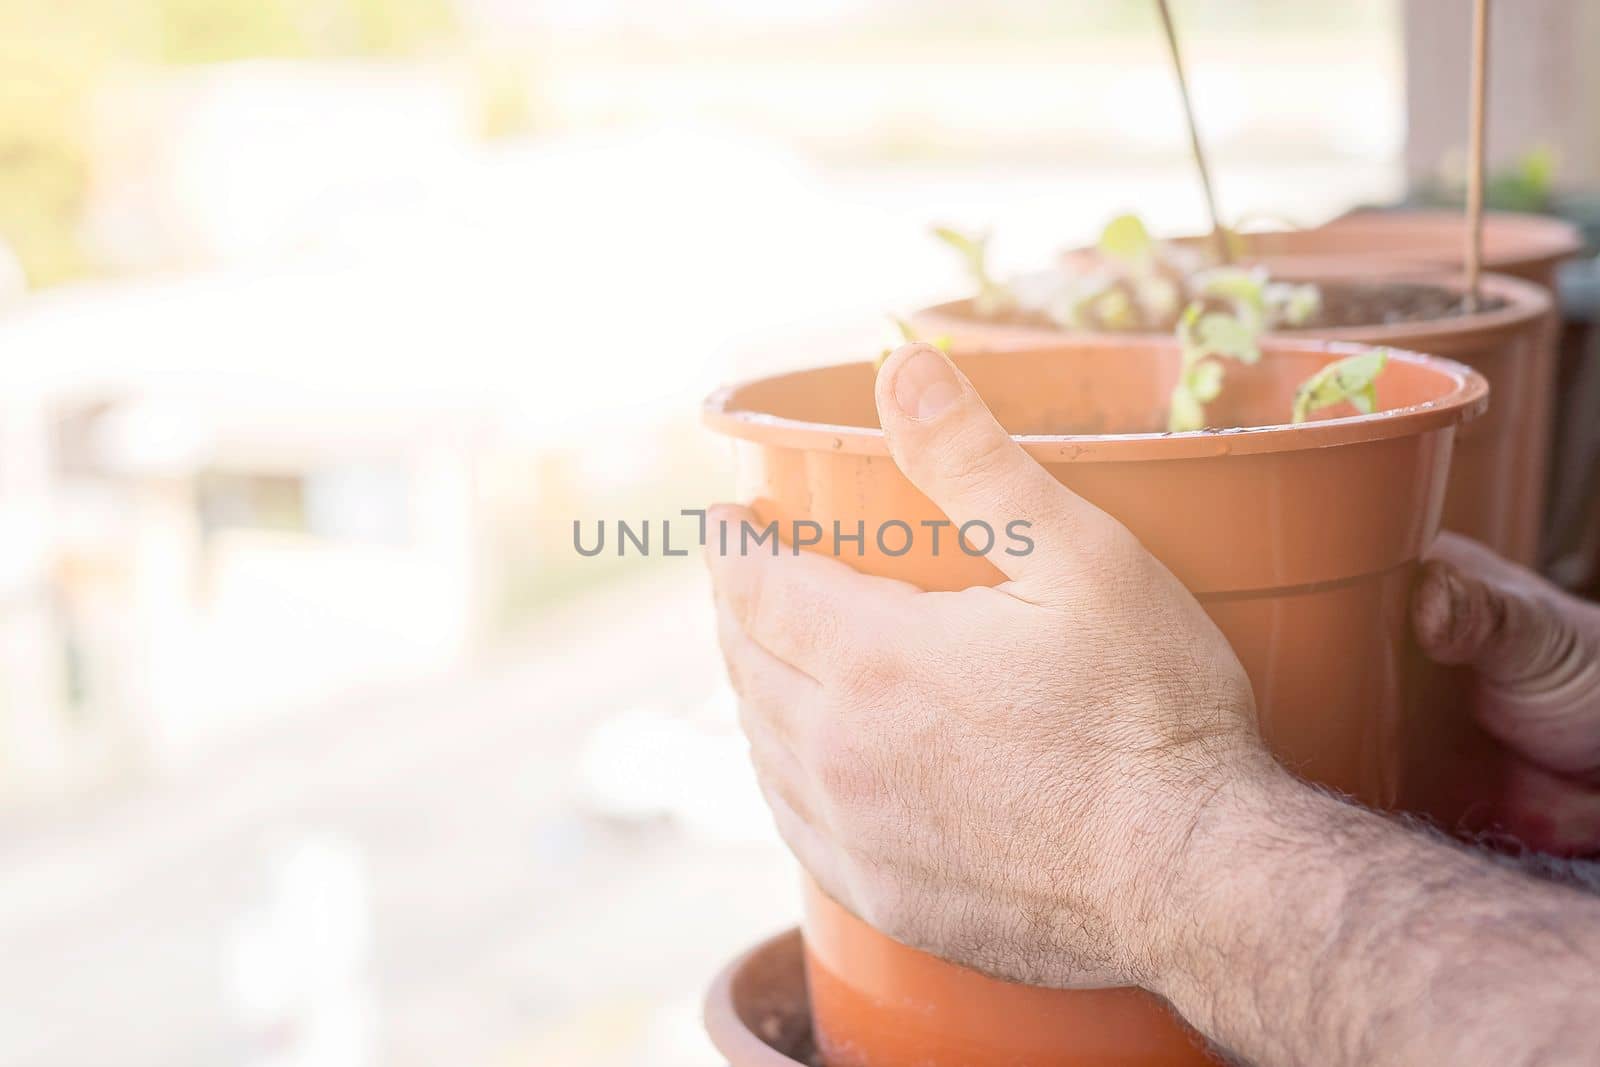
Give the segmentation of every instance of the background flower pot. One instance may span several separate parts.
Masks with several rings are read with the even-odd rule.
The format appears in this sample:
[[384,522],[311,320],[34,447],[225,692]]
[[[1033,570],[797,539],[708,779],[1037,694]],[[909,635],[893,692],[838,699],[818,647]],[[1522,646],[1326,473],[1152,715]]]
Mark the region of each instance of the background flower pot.
[[[1416,209],[1404,210],[1359,210],[1348,213],[1318,227],[1241,235],[1245,259],[1289,269],[1296,258],[1320,262],[1336,259],[1353,260],[1370,269],[1386,265],[1404,271],[1426,266],[1453,272],[1462,269],[1466,236],[1464,216],[1458,211]],[[1546,216],[1507,212],[1489,212],[1484,219],[1484,270],[1514,276],[1554,290],[1557,266],[1583,249],[1582,233],[1570,222]]]
[[[1332,265],[1370,275],[1435,270],[1456,273],[1463,269],[1466,234],[1464,215],[1459,210],[1423,209],[1357,209],[1317,227],[1237,234],[1241,263],[1266,265],[1275,273],[1303,274]],[[1559,264],[1584,251],[1584,235],[1578,227],[1562,218],[1510,212],[1488,212],[1484,219],[1484,270],[1526,280],[1554,292]],[[1062,253],[1063,266],[1073,271],[1098,262],[1094,248],[1078,248]],[[1174,244],[1207,250],[1212,239],[1208,234],[1174,238]]]
[[[1341,260],[1350,268],[1368,273],[1402,271],[1423,267],[1459,272],[1464,264],[1465,224],[1461,210],[1405,208],[1354,210],[1320,227],[1244,235],[1245,258],[1267,264],[1272,270],[1297,272]],[[1552,509],[1542,501],[1576,494],[1587,455],[1567,456],[1568,444],[1581,449],[1589,438],[1576,433],[1559,399],[1580,380],[1589,358],[1588,318],[1570,314],[1563,329],[1559,316],[1553,318],[1546,341],[1551,354],[1540,359],[1541,384],[1536,387],[1543,406],[1544,450],[1565,458],[1558,464],[1541,464],[1538,482],[1528,484],[1529,492],[1537,493],[1547,520]],[[1513,212],[1489,212],[1484,219],[1484,269],[1530,281],[1554,295],[1558,290],[1558,268],[1585,250],[1584,232],[1569,219]],[[1574,539],[1573,522],[1567,522],[1540,541],[1537,560],[1516,555],[1521,562],[1543,562],[1554,549]]]
[[1600,597],[1600,427],[1596,427],[1593,413],[1600,408],[1600,294],[1600,257],[1565,264],[1561,276],[1560,302],[1565,321],[1558,385],[1557,434],[1553,451],[1558,468],[1551,479],[1556,494],[1551,507],[1552,528],[1547,559],[1549,575],[1567,588],[1592,598]]
[[[1286,332],[1277,336],[1318,338],[1410,349],[1457,360],[1481,372],[1491,385],[1492,413],[1464,431],[1458,446],[1443,525],[1483,542],[1504,556],[1531,565],[1538,563],[1544,505],[1543,490],[1548,454],[1553,349],[1549,343],[1551,296],[1534,284],[1510,277],[1488,276],[1482,281],[1485,294],[1506,300],[1505,308],[1430,322],[1393,324]],[[927,307],[910,318],[913,329],[922,337],[950,337],[956,352],[998,351],[1052,344],[1072,335],[1042,326],[986,321],[973,315],[966,300]],[[1275,269],[1275,278],[1325,283],[1361,279],[1368,272],[1347,262],[1304,260],[1292,268]],[[1449,274],[1396,272],[1390,280],[1461,289],[1461,278]]]
[[800,931],[792,930],[762,942],[733,961],[715,978],[707,994],[704,1009],[705,1025],[714,1045],[733,1067],[809,1067],[814,1056]]
[[[1163,435],[1166,399],[1178,371],[1178,347],[1169,339],[1095,338],[1036,349],[957,358],[999,419],[1053,475],[1124,522],[1196,595],[1232,643],[1255,686],[1263,735],[1280,759],[1299,773],[1386,808],[1400,801],[1408,751],[1423,739],[1408,734],[1417,663],[1408,643],[1407,598],[1417,561],[1438,527],[1456,426],[1485,408],[1487,388],[1483,378],[1460,364],[1397,352],[1379,384],[1380,414],[1282,426],[1296,384],[1329,361],[1360,348],[1316,342],[1269,342],[1259,365],[1231,368],[1228,387],[1212,408],[1218,423],[1260,429]],[[1139,991],[1032,990],[956,968],[876,934],[813,889],[807,897],[808,962],[818,1040],[830,1067],[1074,1067],[1112,1063],[1130,1067],[1211,1062],[1160,1002]],[[850,364],[792,373],[722,390],[706,403],[707,424],[737,439],[739,492],[765,521],[806,520],[868,530],[861,554],[842,557],[860,569],[940,590],[995,583],[1001,577],[984,558],[930,551],[925,540],[900,557],[884,553],[871,532],[892,518],[917,525],[944,517],[904,479],[887,455],[873,403],[871,366]]]

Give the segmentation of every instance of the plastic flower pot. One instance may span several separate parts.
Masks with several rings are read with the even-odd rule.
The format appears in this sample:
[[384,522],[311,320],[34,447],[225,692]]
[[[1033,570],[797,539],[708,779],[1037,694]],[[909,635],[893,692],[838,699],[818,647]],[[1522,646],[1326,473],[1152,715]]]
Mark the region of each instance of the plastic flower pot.
[[[1337,259],[1368,273],[1404,270],[1421,266],[1459,272],[1464,264],[1465,222],[1461,210],[1414,209],[1360,209],[1316,228],[1245,235],[1242,239],[1246,258],[1266,263],[1275,270],[1300,270],[1303,265]],[[1526,280],[1556,293],[1558,267],[1585,250],[1583,231],[1570,220],[1542,215],[1491,211],[1484,217],[1483,244],[1484,269]],[[1549,351],[1539,359],[1539,378],[1531,395],[1536,399],[1545,455],[1572,437],[1571,421],[1558,400],[1560,383],[1572,383],[1585,357],[1586,324],[1576,320],[1563,328],[1555,315],[1543,343]],[[1538,465],[1537,478],[1527,481],[1527,493],[1541,508],[1541,519],[1548,519],[1546,499],[1552,492],[1573,491],[1570,476],[1566,485],[1556,482],[1546,460]],[[1551,547],[1542,540],[1533,556],[1518,551],[1513,558],[1531,564],[1540,562]],[[1568,457],[1560,464],[1568,469],[1585,458]],[[1556,530],[1556,541],[1571,539],[1570,530]]]
[[[1368,273],[1405,270],[1420,266],[1459,271],[1464,263],[1465,223],[1460,209],[1362,209],[1345,214],[1318,228],[1245,235],[1242,239],[1245,256],[1279,270],[1300,270],[1307,264],[1339,259]],[[1584,232],[1570,220],[1548,216],[1509,212],[1489,212],[1484,218],[1484,269],[1533,282],[1554,295],[1560,265],[1584,251]],[[1553,318],[1544,342],[1550,352],[1539,359],[1540,377],[1532,393],[1540,406],[1538,422],[1545,440],[1541,450],[1547,455],[1552,442],[1562,442],[1571,436],[1570,422],[1558,400],[1558,383],[1573,381],[1582,362],[1586,332],[1577,322],[1562,330]],[[1536,479],[1527,481],[1527,493],[1544,510],[1549,489],[1572,491],[1572,486],[1550,485],[1545,463],[1540,463]],[[1529,564],[1540,562],[1549,547],[1542,542],[1534,557],[1518,551],[1513,558]],[[1558,539],[1570,539],[1570,531],[1557,531]],[[1566,467],[1581,460],[1567,459]]]
[[[1368,269],[1385,265],[1403,270],[1426,266],[1458,272],[1463,266],[1466,235],[1464,217],[1459,210],[1382,210],[1362,209],[1345,214],[1320,227],[1242,235],[1244,257],[1288,268],[1296,258],[1324,261],[1337,258],[1353,260]],[[1553,291],[1558,264],[1583,250],[1583,238],[1578,228],[1566,220],[1533,214],[1490,212],[1484,218],[1484,269],[1528,280]]]
[[[1456,429],[1486,408],[1486,381],[1462,364],[1396,351],[1379,383],[1379,412],[1366,417],[1333,408],[1319,421],[1284,426],[1296,385],[1332,360],[1365,348],[1319,342],[1268,342],[1259,364],[1234,367],[1212,413],[1233,431],[1164,434],[1166,400],[1179,368],[1179,349],[1171,339],[1100,338],[956,359],[999,419],[1054,476],[1125,523],[1192,590],[1232,643],[1254,684],[1263,738],[1295,772],[1384,808],[1401,799],[1409,753],[1428,739],[1414,736],[1411,717],[1418,660],[1408,644],[1407,601],[1418,559],[1438,528]],[[878,934],[811,886],[805,916],[808,972],[817,1039],[828,1067],[1150,1067],[1211,1062],[1192,1034],[1157,999],[1139,990],[1045,990],[999,981],[936,959]],[[864,362],[796,372],[725,389],[708,399],[704,419],[734,440],[740,496],[783,533],[801,519],[864,538],[839,544],[841,558],[861,570],[943,590],[997,583],[1001,576],[986,559],[917,540],[902,555],[896,520],[915,530],[945,517],[904,479],[887,454],[874,407],[872,367]]]
[[814,1058],[800,931],[792,930],[764,941],[735,959],[714,980],[705,999],[704,1020],[712,1042],[732,1067],[809,1067]]
[[[1277,337],[1305,337],[1397,347],[1455,359],[1477,369],[1490,383],[1493,401],[1489,416],[1465,430],[1458,445],[1443,525],[1485,543],[1506,557],[1532,566],[1538,562],[1544,510],[1544,488],[1549,449],[1550,406],[1554,351],[1549,341],[1552,300],[1539,286],[1511,277],[1487,276],[1482,280],[1485,296],[1505,302],[1499,309],[1423,322],[1381,324],[1284,332]],[[1000,351],[1051,344],[1073,335],[1042,325],[988,321],[973,315],[967,300],[927,307],[910,318],[919,337],[950,337],[956,352]],[[1362,278],[1366,272],[1347,263],[1303,261],[1296,267],[1274,268],[1274,277],[1329,286]],[[1459,276],[1435,273],[1397,274],[1384,280],[1435,286],[1459,292],[1463,284]]]
[[[1430,209],[1358,209],[1314,228],[1265,231],[1235,235],[1240,263],[1265,264],[1276,273],[1299,274],[1336,264],[1369,275],[1437,270],[1455,273],[1463,269],[1467,225],[1461,211]],[[1541,215],[1492,211],[1484,216],[1484,270],[1528,280],[1553,292],[1559,265],[1584,250],[1583,231],[1567,220]],[[1064,252],[1061,264],[1069,270],[1097,263],[1099,255],[1090,247]],[[1205,250],[1213,240],[1208,234],[1176,238],[1173,243]]]

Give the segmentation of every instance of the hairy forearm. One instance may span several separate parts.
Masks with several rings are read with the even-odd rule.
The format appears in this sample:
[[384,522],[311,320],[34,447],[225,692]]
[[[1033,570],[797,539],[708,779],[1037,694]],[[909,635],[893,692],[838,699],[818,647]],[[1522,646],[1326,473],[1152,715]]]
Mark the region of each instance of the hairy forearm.
[[1506,1067],[1600,1062],[1600,898],[1526,875],[1439,839],[1329,797],[1274,770],[1231,784],[1208,809],[1191,840],[1190,859],[1173,888],[1171,913],[1155,948],[1151,983],[1200,1029],[1238,1057],[1265,1067],[1442,1064]]

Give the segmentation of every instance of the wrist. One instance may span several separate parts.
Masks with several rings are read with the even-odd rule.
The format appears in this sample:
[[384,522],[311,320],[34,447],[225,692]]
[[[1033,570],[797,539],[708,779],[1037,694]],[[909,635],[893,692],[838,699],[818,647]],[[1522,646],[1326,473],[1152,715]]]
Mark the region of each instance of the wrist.
[[1276,857],[1272,849],[1256,844],[1273,836],[1274,815],[1316,793],[1288,773],[1262,748],[1258,747],[1222,767],[1222,776],[1203,790],[1185,818],[1176,822],[1177,834],[1163,855],[1149,855],[1161,868],[1146,871],[1142,880],[1147,892],[1134,895],[1141,910],[1130,929],[1134,931],[1139,984],[1176,1001],[1186,987],[1205,984],[1211,977],[1206,973],[1228,936],[1228,912],[1240,883],[1269,876],[1261,867]]

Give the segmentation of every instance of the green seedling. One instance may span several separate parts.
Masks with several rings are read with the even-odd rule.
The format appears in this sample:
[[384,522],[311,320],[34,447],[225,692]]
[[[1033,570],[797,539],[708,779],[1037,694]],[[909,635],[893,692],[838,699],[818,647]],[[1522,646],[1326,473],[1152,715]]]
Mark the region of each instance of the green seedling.
[[[1056,325],[1069,330],[1116,329],[1112,322],[1131,322],[1134,308],[1126,292],[1121,289],[1116,279],[1102,276],[1069,276],[1063,278],[1060,285],[1041,310]],[[1121,328],[1134,328],[1130,325]]]
[[1312,413],[1347,401],[1360,413],[1369,414],[1376,409],[1376,380],[1387,365],[1389,355],[1383,349],[1347,357],[1325,366],[1298,387],[1293,400],[1292,423],[1303,423]]
[[1252,334],[1260,332],[1266,326],[1267,312],[1266,291],[1267,279],[1264,269],[1249,270],[1235,267],[1222,267],[1202,272],[1194,277],[1193,282],[1199,300],[1209,298],[1226,304],[1240,324],[1249,329]]
[[1272,282],[1263,268],[1210,267],[1196,250],[1155,241],[1137,215],[1121,215],[1108,222],[1096,246],[1102,270],[1066,278],[1048,303],[1036,309],[1061,328],[1077,330],[1154,331],[1174,328],[1186,303],[1199,300],[1213,310],[1226,310],[1253,332],[1306,326],[1321,311],[1321,296],[1317,286]]
[[1308,324],[1322,311],[1322,291],[1314,284],[1266,283],[1263,293],[1268,321],[1292,328],[1299,328]]
[[1232,358],[1245,363],[1256,363],[1260,358],[1258,331],[1252,322],[1225,311],[1208,310],[1206,303],[1196,301],[1187,306],[1179,320],[1177,336],[1187,361],[1194,362],[1210,357]]
[[[903,344],[922,340],[907,321],[896,316],[889,316],[898,334],[898,340],[881,350],[874,362],[874,371],[878,370],[897,347]],[[943,335],[928,343],[949,355],[953,345],[952,337]]]
[[969,274],[977,286],[977,293],[973,300],[973,309],[979,317],[988,318],[1003,314],[1015,308],[1016,299],[1009,287],[993,278],[988,269],[987,261],[989,234],[971,236],[947,227],[935,227],[932,232],[940,240],[956,251],[961,256]]
[[1181,358],[1179,378],[1169,399],[1168,432],[1183,432],[1203,429],[1205,425],[1205,406],[1220,394],[1225,375],[1223,358],[1250,364],[1258,362],[1261,355],[1258,340],[1259,330],[1250,322],[1225,311],[1208,311],[1205,304],[1197,301],[1188,305],[1180,317],[1177,329]]
[[1554,149],[1548,144],[1537,146],[1518,159],[1508,168],[1490,175],[1485,198],[1490,205],[1508,210],[1539,212],[1549,211],[1554,196],[1555,182],[1558,169],[1558,158]]
[[1100,298],[1100,305],[1110,303],[1114,315],[1099,310],[1100,326],[1115,330],[1158,328],[1171,322],[1182,301],[1181,288],[1165,247],[1153,239],[1139,215],[1125,214],[1112,219],[1103,229],[1097,247],[1103,259],[1119,268],[1123,276],[1110,292],[1118,294],[1119,302],[1106,295]]
[[[1543,143],[1487,175],[1484,193],[1485,206],[1493,210],[1543,213],[1551,211],[1556,197],[1556,187],[1560,166],[1559,156],[1552,146]],[[1424,181],[1416,191],[1422,204],[1460,208],[1465,200],[1466,161],[1460,154],[1452,154],[1442,160],[1431,177]]]
[[1097,245],[1099,253],[1106,259],[1120,263],[1132,269],[1148,269],[1156,257],[1157,246],[1139,215],[1125,214],[1113,218],[1103,229]]
[[1137,215],[1122,215],[1111,220],[1103,229],[1096,249],[1108,270],[1088,275],[1068,276],[1041,312],[1055,324],[1065,329],[1125,331],[1169,329],[1182,303],[1180,276],[1167,261],[1167,249],[1153,239]]
[[1195,281],[1200,298],[1213,298],[1226,302],[1240,320],[1253,324],[1259,330],[1303,327],[1313,320],[1322,308],[1321,290],[1315,285],[1271,281],[1263,267],[1250,270],[1229,267],[1206,271],[1196,276]]

